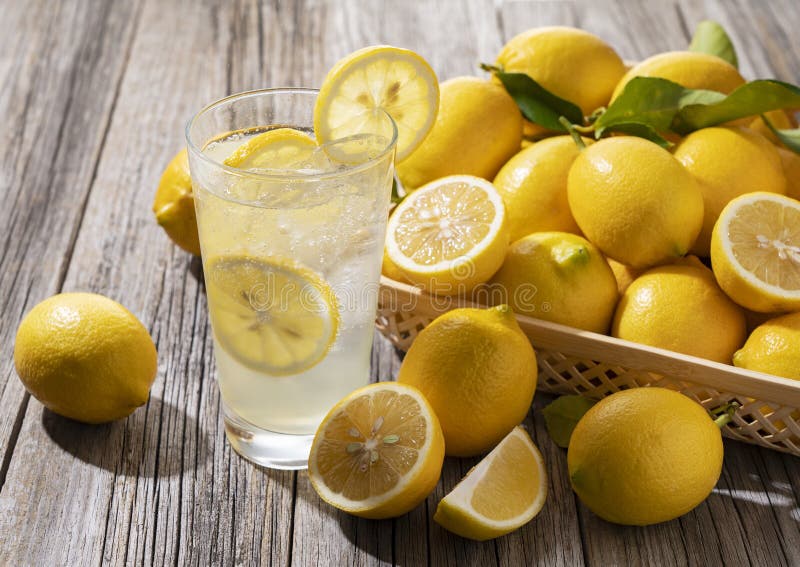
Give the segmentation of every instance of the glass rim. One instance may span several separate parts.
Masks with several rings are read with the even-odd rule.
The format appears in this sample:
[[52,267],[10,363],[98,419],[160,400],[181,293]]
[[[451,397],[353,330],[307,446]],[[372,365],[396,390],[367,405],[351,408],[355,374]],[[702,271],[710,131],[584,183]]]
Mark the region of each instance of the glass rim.
[[380,153],[361,163],[353,165],[347,165],[335,171],[323,173],[308,173],[300,171],[285,171],[276,169],[274,173],[256,172],[232,167],[208,156],[191,139],[191,129],[202,116],[215,109],[236,100],[265,95],[278,94],[308,94],[319,95],[319,89],[306,87],[272,87],[235,93],[214,101],[206,105],[188,120],[184,130],[188,150],[197,158],[230,174],[243,177],[268,181],[285,180],[301,181],[306,182],[342,177],[368,169],[395,149],[398,138],[398,127],[391,115],[383,109],[379,109],[388,119],[392,129],[392,137]]

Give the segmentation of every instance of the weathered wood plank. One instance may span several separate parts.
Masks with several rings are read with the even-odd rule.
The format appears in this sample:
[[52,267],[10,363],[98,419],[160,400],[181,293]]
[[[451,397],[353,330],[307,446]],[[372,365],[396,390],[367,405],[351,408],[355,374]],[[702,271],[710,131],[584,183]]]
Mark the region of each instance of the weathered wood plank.
[[[12,355],[16,327],[24,314],[37,302],[60,289],[63,279],[116,96],[114,91],[124,64],[134,24],[137,1],[115,6],[94,2],[49,3],[51,2],[5,2],[0,8],[0,116],[3,126],[0,132],[0,229],[4,237],[0,252],[0,408],[0,491],[3,484],[28,398],[14,371]],[[99,30],[91,35],[83,33],[84,25]]]

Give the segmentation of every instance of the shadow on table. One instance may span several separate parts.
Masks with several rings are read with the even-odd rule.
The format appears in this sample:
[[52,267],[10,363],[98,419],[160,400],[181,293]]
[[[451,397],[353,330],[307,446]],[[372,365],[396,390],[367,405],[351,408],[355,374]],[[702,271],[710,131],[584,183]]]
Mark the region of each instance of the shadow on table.
[[177,475],[196,468],[209,458],[209,442],[207,434],[199,428],[196,419],[187,415],[183,410],[158,398],[151,397],[147,405],[138,409],[128,418],[105,424],[95,425],[84,424],[58,415],[46,409],[42,409],[42,423],[49,437],[64,450],[84,462],[122,475],[146,477]]
[[204,276],[201,258],[193,255],[189,263],[188,270],[191,276],[198,282],[202,284],[204,283]]

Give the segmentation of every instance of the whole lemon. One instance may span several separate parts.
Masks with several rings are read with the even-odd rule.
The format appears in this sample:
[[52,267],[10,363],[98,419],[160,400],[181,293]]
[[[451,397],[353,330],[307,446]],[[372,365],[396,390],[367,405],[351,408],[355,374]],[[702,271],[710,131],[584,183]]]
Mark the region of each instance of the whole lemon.
[[800,155],[789,150],[778,148],[778,152],[781,159],[782,168],[787,182],[786,191],[786,195],[796,200],[800,200]]
[[456,174],[467,174],[491,180],[503,164],[520,149],[522,134],[522,116],[515,102],[503,87],[490,81],[474,77],[458,77],[441,83],[439,111],[431,131],[419,147],[407,158],[397,165],[398,174],[406,189],[414,189],[438,178]]
[[607,258],[607,261],[613,272],[616,280],[619,294],[622,295],[633,282],[637,278],[643,273],[643,270],[630,267],[611,258]]
[[405,357],[398,375],[398,382],[417,387],[430,403],[439,419],[444,433],[446,454],[452,456],[473,456],[489,451],[524,419],[530,407],[536,386],[538,373],[534,349],[520,328],[511,309],[504,305],[487,309],[462,308],[451,311],[438,317],[417,336]]
[[[791,112],[778,109],[764,113],[764,115],[776,129],[793,129],[797,127],[797,123]],[[757,132],[765,137],[771,142],[781,147],[784,147],[782,143],[774,133],[767,125],[760,115],[750,122],[749,128]]]
[[607,521],[628,525],[649,525],[677,518],[693,509],[708,496],[719,479],[723,460],[723,445],[719,428],[701,406],[679,393],[661,388],[649,387],[620,391],[601,400],[582,417],[573,431],[568,448],[567,461],[571,484],[581,501],[596,514]]
[[189,167],[187,149],[178,152],[168,164],[162,174],[154,200],[152,208],[158,223],[177,246],[196,256],[200,256],[200,247]]
[[735,353],[733,359],[733,364],[738,367],[767,373],[782,377],[800,380],[800,313],[792,313],[771,319],[758,326],[750,335],[742,348]]
[[569,27],[553,26],[530,29],[512,38],[501,50],[496,61],[506,72],[525,73],[545,88],[560,97],[570,101],[580,107],[584,115],[588,115],[598,108],[607,105],[615,87],[627,70],[622,60],[613,48],[599,37],[583,30]]
[[637,268],[649,267],[686,254],[699,234],[703,220],[703,198],[697,183],[692,176],[673,155],[653,142],[635,136],[627,136],[603,139],[583,150],[574,163],[568,176],[568,200],[574,217],[583,234],[606,255],[622,263]]
[[14,361],[17,372],[26,389],[48,409],[63,416],[87,423],[101,423],[123,418],[145,403],[157,370],[157,353],[151,337],[135,316],[117,302],[100,295],[89,293],[61,293],[40,302],[23,319],[17,331],[14,353]]
[[734,198],[753,191],[762,191],[786,194],[786,179],[781,164],[781,159],[776,147],[761,135],[747,128],[735,127],[712,127],[695,131],[684,138],[673,151],[674,155],[695,178],[703,196],[704,216],[702,229],[691,251],[706,258],[710,253],[710,243],[712,230],[723,208]]
[[[517,153],[503,166],[494,179],[493,183],[501,195],[506,206],[512,242],[530,233],[548,231],[558,231],[578,233],[579,229],[571,213],[567,197],[567,179],[570,167],[579,154],[579,150],[571,136],[557,136],[539,141]],[[588,146],[593,140],[583,139]]]
[[727,297],[717,284],[710,270],[703,266],[681,265],[668,265],[651,269],[636,279],[627,289],[620,300],[615,313],[612,332],[615,337],[729,364],[733,354],[744,342],[746,334],[746,324],[744,311]]
[[578,328],[601,333],[607,333],[618,297],[617,285],[613,272],[599,250],[585,239],[577,235],[561,232],[545,232],[531,234],[513,243],[508,250],[504,263],[491,281],[492,295],[497,285],[502,292],[502,300],[508,302],[517,313]]
[[618,96],[630,80],[636,77],[655,77],[669,80],[690,89],[702,89],[716,91],[727,94],[745,83],[745,80],[734,66],[719,57],[701,52],[679,51],[671,51],[657,54],[633,66],[620,80],[613,92],[612,100]]

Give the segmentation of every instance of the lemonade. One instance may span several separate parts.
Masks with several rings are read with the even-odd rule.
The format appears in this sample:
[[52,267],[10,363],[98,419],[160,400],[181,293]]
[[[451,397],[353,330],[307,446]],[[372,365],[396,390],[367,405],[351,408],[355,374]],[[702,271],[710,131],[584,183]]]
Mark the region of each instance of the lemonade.
[[[189,126],[190,160],[207,295],[228,438],[237,451],[256,462],[274,467],[304,468],[313,433],[331,406],[345,395],[368,382],[381,260],[393,173],[394,126],[387,114],[384,131],[350,136],[318,146],[310,126],[316,92],[298,89],[246,93],[216,103],[202,112]],[[275,121],[273,125],[258,124],[259,119]]]

